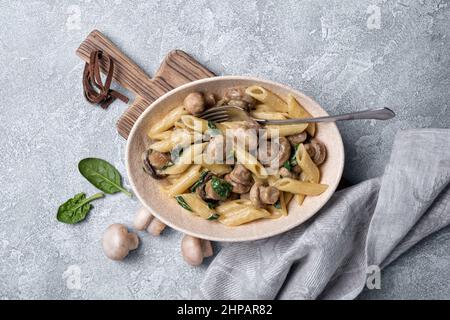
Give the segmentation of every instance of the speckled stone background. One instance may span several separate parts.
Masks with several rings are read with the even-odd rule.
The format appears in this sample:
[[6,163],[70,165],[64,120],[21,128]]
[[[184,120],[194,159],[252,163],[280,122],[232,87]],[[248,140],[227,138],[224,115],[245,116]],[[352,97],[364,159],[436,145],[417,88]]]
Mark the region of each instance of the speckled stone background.
[[[81,190],[91,194],[96,190],[76,172],[79,159],[90,156],[106,158],[124,174],[124,141],[114,130],[115,121],[126,107],[117,101],[106,112],[85,102],[81,88],[82,62],[73,54],[78,45],[92,29],[97,28],[106,34],[151,75],[166,53],[175,48],[186,50],[218,74],[251,75],[278,81],[299,89],[313,97],[332,113],[387,106],[399,113],[395,120],[387,122],[349,122],[339,124],[346,147],[345,177],[354,183],[382,174],[395,132],[405,128],[428,127],[449,127],[450,75],[450,6],[448,1],[434,0],[408,1],[347,0],[299,1],[108,1],[104,0],[54,1],[1,1],[0,6],[0,178],[0,298],[7,299],[185,298],[197,287],[206,267],[193,268],[185,265],[179,253],[180,234],[170,230],[158,239],[141,233],[142,246],[122,263],[112,262],[103,256],[100,243],[102,231],[113,222],[131,223],[139,203],[120,194],[97,201],[87,221],[72,227],[59,223],[54,219],[58,205]],[[423,242],[382,272],[382,290],[363,291],[362,298],[450,298],[450,229],[446,229]]]

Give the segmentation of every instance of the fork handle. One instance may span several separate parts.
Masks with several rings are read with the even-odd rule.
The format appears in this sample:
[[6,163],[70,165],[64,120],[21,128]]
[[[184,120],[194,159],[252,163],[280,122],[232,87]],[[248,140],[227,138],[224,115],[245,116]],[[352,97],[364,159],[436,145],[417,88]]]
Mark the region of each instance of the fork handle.
[[328,116],[312,118],[301,118],[281,120],[273,120],[253,119],[261,124],[278,124],[276,125],[289,124],[309,123],[318,122],[332,122],[346,120],[372,119],[381,120],[387,120],[393,118],[395,115],[394,111],[388,108],[381,108],[383,109],[371,110],[367,110],[355,112],[332,116]]

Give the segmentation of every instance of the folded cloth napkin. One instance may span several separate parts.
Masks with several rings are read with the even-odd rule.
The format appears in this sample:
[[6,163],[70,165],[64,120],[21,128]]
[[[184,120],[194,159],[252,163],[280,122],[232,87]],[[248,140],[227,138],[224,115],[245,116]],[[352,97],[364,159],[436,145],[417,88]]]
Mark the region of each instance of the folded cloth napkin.
[[358,296],[366,284],[369,275],[386,266],[423,238],[450,224],[450,129],[419,129],[399,132],[396,137],[389,162],[382,177],[366,181],[336,193],[327,204],[314,218],[286,233],[267,239],[251,242],[233,243],[225,245],[210,265],[202,282],[197,297],[211,299],[352,299]]

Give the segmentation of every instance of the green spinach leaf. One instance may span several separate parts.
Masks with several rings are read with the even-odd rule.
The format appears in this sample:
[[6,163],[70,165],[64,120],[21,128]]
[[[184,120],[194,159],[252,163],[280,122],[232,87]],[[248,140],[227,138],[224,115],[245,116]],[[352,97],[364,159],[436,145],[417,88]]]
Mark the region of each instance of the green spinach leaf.
[[208,121],[208,128],[211,129],[217,129],[217,128],[216,124],[212,121]]
[[281,203],[279,199],[277,202],[272,205],[277,209],[281,209],[282,207],[281,208]]
[[287,159],[283,165],[283,167],[290,171],[292,170],[291,162],[288,160]]
[[208,217],[207,220],[217,220],[220,216],[218,214],[214,213]]
[[291,155],[289,160],[291,167],[293,167],[297,165],[296,154],[297,151],[299,147],[299,144],[296,144],[294,148],[291,148]]
[[64,223],[71,224],[75,224],[79,222],[84,220],[93,206],[89,203],[96,199],[103,197],[105,195],[102,193],[97,193],[87,199],[85,193],[79,193],[72,198],[68,200],[64,203],[58,208],[57,216],[57,220]]
[[113,194],[118,192],[122,192],[131,198],[132,195],[129,191],[124,188],[123,189],[121,176],[116,168],[106,161],[101,159],[95,158],[87,158],[80,161],[78,165],[79,170],[82,175],[97,188],[102,191],[108,194]]
[[210,209],[215,209],[219,204],[219,202],[217,201],[211,200],[207,200],[209,201],[205,201]]
[[205,178],[208,173],[208,171],[203,171],[205,172],[202,172],[200,177],[199,180],[197,180],[191,188],[191,192],[195,192],[198,187],[203,183]]
[[230,194],[233,188],[231,184],[226,181],[215,176],[211,178],[211,183],[212,189],[223,199],[227,199]]
[[182,196],[176,196],[175,198],[179,205],[185,209],[192,212],[193,211],[191,207],[188,204]]

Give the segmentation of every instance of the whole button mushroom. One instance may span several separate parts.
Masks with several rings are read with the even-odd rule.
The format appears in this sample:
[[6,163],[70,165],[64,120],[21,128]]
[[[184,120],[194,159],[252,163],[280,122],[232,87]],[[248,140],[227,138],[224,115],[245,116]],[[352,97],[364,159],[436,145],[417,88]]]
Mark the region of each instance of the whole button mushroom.
[[193,92],[189,94],[188,94],[184,100],[183,104],[185,108],[189,113],[193,115],[198,114],[204,111],[205,109],[205,102],[204,98],[202,94],[198,92]]
[[104,252],[107,257],[113,260],[122,260],[128,255],[129,251],[134,250],[138,247],[139,243],[139,239],[135,233],[129,232],[126,226],[122,224],[111,224],[106,230],[104,234],[102,243]]
[[213,255],[213,251],[212,246],[210,241],[197,238],[187,235],[185,235],[182,240],[181,245],[182,256],[187,263],[193,266],[197,266],[200,265],[205,257],[209,257]]

